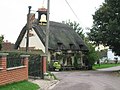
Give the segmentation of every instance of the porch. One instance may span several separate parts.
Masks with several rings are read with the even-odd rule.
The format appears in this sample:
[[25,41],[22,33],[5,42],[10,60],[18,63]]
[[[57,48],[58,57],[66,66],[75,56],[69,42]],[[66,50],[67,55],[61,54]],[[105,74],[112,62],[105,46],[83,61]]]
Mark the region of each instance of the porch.
[[87,69],[87,65],[86,67],[85,64],[83,60],[84,58],[84,54],[82,52],[78,52],[64,53],[63,52],[59,53],[53,52],[55,53],[51,53],[50,55],[49,68],[50,71],[54,71],[55,69],[53,66],[54,62],[58,62],[61,66],[61,69],[59,69],[65,71],[68,70],[78,70]]

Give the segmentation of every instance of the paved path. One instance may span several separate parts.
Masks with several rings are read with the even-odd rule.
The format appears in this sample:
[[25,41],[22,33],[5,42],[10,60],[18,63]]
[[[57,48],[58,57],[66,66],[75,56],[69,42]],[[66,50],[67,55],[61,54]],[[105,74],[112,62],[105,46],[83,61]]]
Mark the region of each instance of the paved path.
[[116,67],[107,68],[103,69],[96,69],[99,71],[120,71],[120,66],[116,66]]
[[52,89],[52,85],[53,86],[60,81],[56,80],[48,80],[36,79],[29,79],[30,82],[37,84],[41,87],[40,88],[39,90],[47,90],[51,87]]
[[111,72],[97,71],[72,71],[70,72],[63,72],[55,73],[55,74],[60,80],[60,82],[53,88],[50,90],[120,90],[120,76],[118,76],[113,72],[109,71]]

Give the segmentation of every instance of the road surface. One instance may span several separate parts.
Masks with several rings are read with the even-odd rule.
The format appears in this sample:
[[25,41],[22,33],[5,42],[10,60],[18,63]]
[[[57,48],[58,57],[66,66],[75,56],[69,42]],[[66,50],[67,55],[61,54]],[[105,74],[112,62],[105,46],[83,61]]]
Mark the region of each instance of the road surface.
[[111,72],[111,71],[108,72],[104,71],[106,72],[102,71],[73,71],[69,72],[59,72],[54,74],[60,79],[60,81],[55,87],[49,88],[52,90],[120,90],[120,78],[119,74]]

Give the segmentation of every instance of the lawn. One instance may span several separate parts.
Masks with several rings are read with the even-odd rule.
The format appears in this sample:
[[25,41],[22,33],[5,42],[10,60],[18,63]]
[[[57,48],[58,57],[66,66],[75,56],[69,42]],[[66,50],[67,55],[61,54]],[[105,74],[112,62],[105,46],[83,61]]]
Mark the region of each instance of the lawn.
[[93,66],[93,69],[99,69],[112,67],[116,66],[120,66],[120,64],[99,64],[101,65],[97,64]]
[[34,84],[30,82],[26,81],[21,81],[23,82],[19,82],[10,84],[4,86],[0,86],[0,90],[38,90],[39,88],[40,87],[36,84]]

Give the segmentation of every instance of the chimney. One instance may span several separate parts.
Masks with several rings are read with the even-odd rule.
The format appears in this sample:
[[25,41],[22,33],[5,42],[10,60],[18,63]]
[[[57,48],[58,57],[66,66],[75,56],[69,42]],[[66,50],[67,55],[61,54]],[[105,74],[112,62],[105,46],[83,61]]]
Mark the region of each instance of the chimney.
[[6,43],[8,43],[8,40],[6,40]]
[[42,25],[46,25],[47,21],[47,9],[43,7],[41,8],[39,8],[37,12],[38,12],[38,20],[41,26]]
[[30,30],[32,30],[32,25],[35,19],[35,14],[34,13],[30,13],[30,17],[29,26]]

